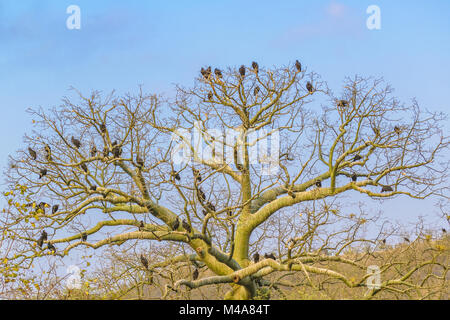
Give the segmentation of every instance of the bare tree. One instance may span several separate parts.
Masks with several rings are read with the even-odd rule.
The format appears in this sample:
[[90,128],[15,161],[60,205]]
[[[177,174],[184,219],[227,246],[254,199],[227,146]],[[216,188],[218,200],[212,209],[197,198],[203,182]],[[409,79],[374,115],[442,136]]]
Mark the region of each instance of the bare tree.
[[[345,79],[341,95],[335,95],[319,77],[294,65],[270,69],[258,67],[221,70],[203,69],[193,88],[177,87],[177,96],[172,100],[142,93],[118,97],[113,93],[105,97],[96,91],[87,98],[78,92],[78,102],[65,97],[62,105],[48,112],[41,109],[31,112],[36,121],[36,130],[25,138],[26,147],[13,156],[7,176],[12,187],[25,186],[28,194],[18,201],[15,218],[4,222],[4,228],[12,230],[22,242],[21,252],[12,259],[21,266],[42,255],[64,256],[79,246],[99,249],[129,241],[176,242],[186,249],[186,253],[168,257],[171,263],[196,263],[206,267],[212,275],[203,276],[195,267],[191,278],[165,284],[165,292],[227,283],[232,289],[224,295],[226,299],[250,299],[256,296],[258,288],[272,284],[265,279],[274,272],[303,274],[313,287],[312,276],[325,276],[353,288],[361,287],[367,277],[363,272],[358,280],[341,272],[342,265],[361,267],[356,256],[344,255],[344,251],[355,243],[369,241],[357,233],[367,220],[361,216],[346,217],[339,212],[340,196],[354,192],[376,199],[387,199],[401,195],[418,199],[434,196],[446,198],[448,164],[443,158],[450,142],[440,128],[444,115],[423,111],[414,100],[410,106],[405,106],[392,96],[392,89],[379,79],[357,77]],[[268,224],[301,211],[303,220],[290,226],[291,240],[268,233]],[[275,236],[279,240],[277,254],[258,252],[263,248],[261,240],[268,241]],[[383,284],[382,290],[390,290],[405,274]],[[182,151],[194,160],[185,162],[173,161]],[[255,145],[273,143],[269,149],[255,152]],[[153,270],[153,260],[143,256],[148,262],[146,269]]]

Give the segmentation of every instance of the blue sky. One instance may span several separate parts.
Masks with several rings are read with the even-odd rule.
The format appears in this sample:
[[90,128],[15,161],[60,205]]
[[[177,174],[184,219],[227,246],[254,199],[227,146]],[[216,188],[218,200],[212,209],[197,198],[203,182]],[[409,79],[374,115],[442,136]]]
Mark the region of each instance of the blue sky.
[[[31,131],[31,120],[25,111],[28,107],[51,107],[59,104],[62,96],[67,95],[69,87],[73,86],[86,93],[93,89],[109,91],[115,88],[119,93],[136,90],[141,83],[146,91],[171,94],[174,84],[191,85],[201,66],[208,65],[221,67],[248,64],[254,59],[264,66],[282,65],[299,59],[311,71],[318,72],[337,92],[344,77],[358,74],[366,76],[382,76],[396,89],[395,94],[407,103],[414,96],[422,106],[435,111],[450,112],[450,1],[365,1],[361,0],[345,1],[214,1],[75,1],[0,0],[0,106],[1,110],[0,125],[1,142],[0,165],[4,169],[8,156],[21,146],[23,133]],[[431,210],[431,202],[417,202],[403,197],[385,204],[395,219],[406,219]],[[381,8],[381,30],[367,30],[366,25],[366,8],[373,3]],[[66,29],[66,8],[73,3],[81,8],[81,30]]]

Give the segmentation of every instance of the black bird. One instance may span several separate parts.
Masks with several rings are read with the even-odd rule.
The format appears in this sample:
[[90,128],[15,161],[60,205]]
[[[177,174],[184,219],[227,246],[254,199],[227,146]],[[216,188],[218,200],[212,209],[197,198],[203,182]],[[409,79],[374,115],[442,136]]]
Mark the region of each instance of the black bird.
[[351,177],[352,181],[355,182],[357,181],[357,175],[355,174],[354,173]]
[[199,270],[196,268],[193,273],[192,275],[193,279],[194,280],[198,279],[199,274]]
[[317,179],[319,180],[316,180],[315,185],[319,188],[323,187],[322,186],[321,180]]
[[202,76],[206,79],[208,79],[207,72],[202,66],[200,73],[201,71]]
[[211,91],[207,94],[209,95],[207,96],[209,101],[211,101],[213,98],[213,93]]
[[443,233],[446,233],[447,232],[445,228],[443,228],[441,229]]
[[34,150],[29,147],[28,150],[29,153],[33,160],[36,160],[37,158],[37,154]]
[[206,210],[202,210],[202,213],[205,217],[207,215],[207,211]]
[[409,238],[405,237],[403,239],[407,242],[409,243],[410,242]]
[[381,192],[381,193],[386,192],[393,192],[393,188],[390,186],[383,186]]
[[141,168],[144,166],[144,162],[142,158],[138,155],[136,157],[136,161],[137,165]]
[[255,97],[259,92],[260,90],[259,86],[256,86],[254,89],[253,93]]
[[88,171],[87,165],[84,163],[83,162],[80,166],[83,171],[87,173]]
[[297,70],[297,72],[301,72],[301,63],[297,60],[296,59],[295,66]]
[[59,207],[59,206],[60,205],[56,204],[52,206],[52,214],[54,214],[58,211]]
[[194,168],[192,169],[193,173],[195,179],[196,178],[197,181],[200,182],[202,180],[200,172],[196,169]]
[[218,78],[222,78],[222,73],[220,69],[216,68],[215,68],[214,72],[217,77]]
[[139,231],[143,231],[145,226],[143,221],[141,221],[140,220]]
[[121,150],[120,146],[115,145],[112,150],[112,153],[115,158],[120,158],[120,157],[122,153],[122,148]]
[[395,133],[397,133],[398,135],[402,132],[401,131],[400,127],[396,126],[394,128]]
[[258,252],[256,252],[253,256],[253,260],[255,263],[259,262],[260,258],[260,256]]
[[259,71],[259,66],[257,62],[253,61],[252,63],[252,67],[255,72],[258,73]]
[[55,247],[52,243],[48,243],[48,244],[47,248],[51,251],[52,251],[56,252],[56,248]]
[[227,213],[230,218],[233,214],[232,210],[230,209],[229,210],[228,208]]
[[173,176],[176,180],[180,181],[181,179],[181,178],[178,172],[173,171],[171,172],[171,176]]
[[39,179],[40,179],[46,175],[47,175],[47,169],[40,169]]
[[306,90],[307,89],[309,93],[313,93],[314,91],[314,89],[311,83],[309,82],[307,82],[306,86]]
[[87,237],[88,237],[86,232],[83,232],[81,238],[82,241],[85,242],[87,241]]
[[290,191],[288,191],[288,195],[292,197],[294,200],[296,197],[296,196],[294,192]]
[[101,125],[100,123],[100,129],[101,133],[104,133],[102,134],[106,133],[106,126],[103,122]]
[[201,188],[200,187],[197,191],[198,197],[200,201],[201,202],[205,201],[206,197],[205,198],[205,193],[203,192]]
[[90,156],[93,157],[97,154],[97,151],[96,146],[92,146],[90,153]]
[[386,239],[383,239],[382,242],[384,244],[386,244]]
[[77,148],[77,149],[81,147],[81,142],[77,139],[72,136],[71,139],[72,144]]
[[94,185],[92,186],[90,186],[90,190],[92,191],[96,191],[97,189],[98,188]]
[[355,162],[360,160],[363,158],[361,156],[357,154],[358,155],[355,155],[354,159],[353,157],[353,162]]
[[266,252],[265,257],[267,259],[271,259],[276,260],[276,258],[273,253],[267,254]]
[[339,100],[337,105],[339,106],[337,107],[346,107],[348,106],[348,102],[345,100]]
[[210,202],[207,202],[206,206],[205,204],[206,208],[207,208],[212,211],[216,211],[216,209],[214,205]]
[[140,260],[145,269],[149,270],[148,269],[148,261],[141,253],[140,258]]
[[241,65],[239,69],[240,76],[243,77],[245,76],[246,70],[244,65]]
[[38,246],[41,248],[42,248],[43,242],[46,241],[48,236],[45,230],[43,230],[41,235],[37,242]]
[[183,228],[189,233],[191,233],[192,230],[190,225],[184,220],[183,219],[182,224]]
[[172,230],[176,231],[179,227],[179,222],[178,218],[173,222],[172,226]]

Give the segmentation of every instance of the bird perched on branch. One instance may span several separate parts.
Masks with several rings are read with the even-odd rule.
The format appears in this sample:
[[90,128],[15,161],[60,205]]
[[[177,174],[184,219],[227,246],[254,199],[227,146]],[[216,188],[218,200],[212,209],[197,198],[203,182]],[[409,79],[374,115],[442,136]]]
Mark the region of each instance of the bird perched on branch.
[[47,246],[47,247],[49,250],[54,252],[55,253],[56,253],[56,249],[54,245],[53,244],[49,242]]
[[207,208],[210,210],[215,212],[216,210],[215,206],[210,202],[207,202],[205,206]]
[[207,97],[209,102],[210,101],[213,99],[213,93],[210,91],[209,90]]
[[243,78],[245,76],[246,70],[244,65],[241,65],[239,69],[240,76]]
[[97,190],[97,186],[93,185],[91,186],[90,187],[91,192],[92,191],[96,191]]
[[147,258],[145,258],[141,253],[140,258],[140,260],[145,269],[148,270],[149,263],[148,262]]
[[317,181],[316,179],[315,185],[319,188],[323,187],[322,186],[322,183],[320,179],[318,179]]
[[301,63],[297,60],[296,59],[295,66],[297,70],[297,72],[301,72],[302,68]]
[[117,142],[116,145],[114,145],[112,149],[112,153],[115,158],[120,158],[120,157],[122,154],[122,149],[121,147],[117,145]]
[[29,153],[32,159],[35,160],[37,159],[37,154],[33,149],[29,147],[28,150]]
[[252,67],[255,72],[258,73],[259,71],[259,66],[257,62],[253,61],[252,63]]
[[78,149],[81,147],[81,142],[77,139],[73,137],[75,136],[72,136],[71,139],[72,144]]
[[171,176],[175,178],[176,180],[180,181],[181,179],[181,178],[178,172],[172,171],[171,172]]
[[39,178],[40,179],[45,176],[47,175],[47,169],[43,168],[45,169],[40,169]]
[[217,78],[220,78],[218,79],[222,78],[222,73],[220,69],[216,68],[215,68],[214,72]]
[[395,126],[394,129],[395,133],[397,133],[399,135],[401,132],[401,128],[399,126]]
[[56,204],[52,206],[52,214],[54,214],[58,211],[59,207],[59,206],[60,205]]
[[409,238],[405,237],[402,238],[408,243],[410,243],[410,242]]
[[192,230],[190,225],[184,220],[183,219],[182,224],[183,228],[189,233],[191,233]]
[[381,193],[386,192],[393,192],[393,188],[390,186],[382,186]]
[[172,230],[176,231],[179,227],[179,222],[178,218],[173,222],[172,226]]
[[254,88],[253,95],[255,96],[259,93],[260,89],[259,86],[257,86]]
[[255,263],[259,262],[260,258],[260,256],[258,252],[256,252],[253,256],[253,260]]
[[306,89],[307,89],[309,93],[313,93],[314,91],[313,85],[309,82],[308,81],[306,85]]
[[200,187],[199,189],[198,187],[197,194],[200,201],[201,202],[205,201],[206,197],[205,198],[205,194]]
[[447,232],[445,228],[443,228],[441,229],[443,233],[446,233]]
[[272,253],[269,254],[267,253],[264,255],[266,259],[271,259],[276,260],[276,258],[274,254]]
[[360,160],[363,158],[361,156],[357,154],[357,155],[354,156],[353,162],[355,162]]
[[337,107],[347,107],[348,105],[348,101],[344,100],[339,100],[337,105],[339,106]]
[[85,242],[87,241],[87,238],[88,236],[86,232],[83,232],[81,238],[82,241]]
[[193,174],[195,179],[199,182],[201,182],[202,178],[200,173],[199,170],[198,170],[194,168],[192,168]]
[[193,273],[192,275],[193,279],[193,280],[197,280],[199,275],[199,270],[196,268]]
[[352,181],[355,182],[357,181],[357,175],[355,174],[354,173],[351,177]]
[[143,231],[145,226],[143,221],[141,221],[140,220],[139,231]]
[[43,230],[40,237],[37,241],[38,246],[42,248],[43,242],[47,240],[48,236],[45,230]]

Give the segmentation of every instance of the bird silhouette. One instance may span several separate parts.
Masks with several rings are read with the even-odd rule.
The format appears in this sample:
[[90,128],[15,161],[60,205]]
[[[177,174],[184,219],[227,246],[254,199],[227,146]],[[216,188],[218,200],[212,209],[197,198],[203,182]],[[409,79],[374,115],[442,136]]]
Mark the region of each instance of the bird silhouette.
[[218,78],[222,78],[222,73],[220,69],[216,68],[215,68],[214,72],[217,77]]
[[259,93],[260,89],[259,86],[257,86],[254,88],[253,95],[255,96]]
[[297,60],[296,59],[295,66],[297,70],[297,72],[301,72],[302,68],[301,63]]
[[143,221],[141,221],[140,220],[139,231],[143,231],[145,226]]
[[43,230],[41,234],[41,235],[37,241],[38,246],[41,248],[42,248],[43,242],[47,240],[48,236],[45,230]]
[[171,172],[171,176],[175,178],[176,180],[180,181],[181,179],[181,178],[178,172],[172,171]]
[[306,90],[307,89],[309,93],[313,93],[314,91],[314,89],[311,83],[309,82],[307,82],[306,86]]
[[53,244],[49,242],[47,246],[47,248],[51,251],[55,252],[56,254],[56,249],[54,245]]
[[322,186],[321,180],[319,178],[317,181],[316,179],[315,185],[319,188],[323,187]]
[[410,242],[409,238],[405,237],[403,238],[406,242],[410,243]]
[[339,106],[337,107],[347,107],[348,105],[348,101],[344,100],[339,100],[337,105]]
[[58,211],[59,207],[59,206],[60,205],[56,204],[52,206],[52,214],[54,214]]
[[73,137],[75,136],[72,136],[71,139],[72,144],[78,149],[81,147],[81,142],[77,139]]
[[211,101],[213,98],[213,94],[210,90],[208,93],[208,97],[207,95],[209,101]]
[[46,153],[46,157],[47,161],[51,161],[52,157],[51,156],[51,149],[49,145],[45,144],[45,147],[44,148]]
[[355,182],[357,181],[357,175],[355,174],[354,173],[351,177],[352,181]]
[[240,76],[243,77],[245,76],[246,70],[244,65],[241,65],[239,69]]
[[257,62],[253,61],[252,63],[252,67],[255,72],[258,73],[259,71],[259,66]]
[[145,269],[148,270],[149,263],[147,259],[141,254],[140,256],[140,260]]
[[256,252],[253,256],[253,260],[255,263],[259,262],[260,258],[260,256],[258,252]]
[[94,185],[90,186],[90,188],[91,191],[96,191],[97,189],[98,188]]
[[192,230],[190,225],[184,220],[183,219],[182,224],[183,228],[189,233],[191,233]]
[[192,169],[194,177],[198,182],[201,182],[202,178],[200,173],[199,170],[198,170],[194,168]]
[[193,280],[197,280],[199,275],[199,270],[196,268],[192,274]]
[[353,161],[354,162],[361,160],[363,158],[361,156],[357,154],[357,155],[354,156]]
[[120,158],[120,157],[122,153],[122,148],[120,146],[116,145],[112,148],[112,153],[115,158]]
[[43,168],[45,169],[40,169],[39,179],[40,179],[45,176],[47,175],[47,169]]
[[382,186],[381,193],[386,192],[393,192],[393,188],[390,186]]
[[88,172],[88,169],[86,164],[84,163],[83,162],[80,166],[82,170],[86,173]]
[[179,222],[178,218],[173,222],[172,226],[172,230],[176,231],[179,227]]
[[82,241],[85,242],[87,241],[88,236],[86,232],[83,232],[81,238]]
[[446,233],[447,232],[445,228],[443,228],[441,229],[443,233]]
[[401,130],[399,126],[395,126],[394,129],[395,133],[397,133],[399,135],[401,132]]
[[29,147],[28,150],[29,153],[32,159],[35,160],[37,159],[37,154],[33,149]]
[[100,126],[100,130],[102,134],[106,133],[106,125],[103,123],[101,123]]
[[274,254],[272,253],[268,254],[267,252],[265,255],[266,260],[267,259],[271,259],[276,260],[276,258]]

